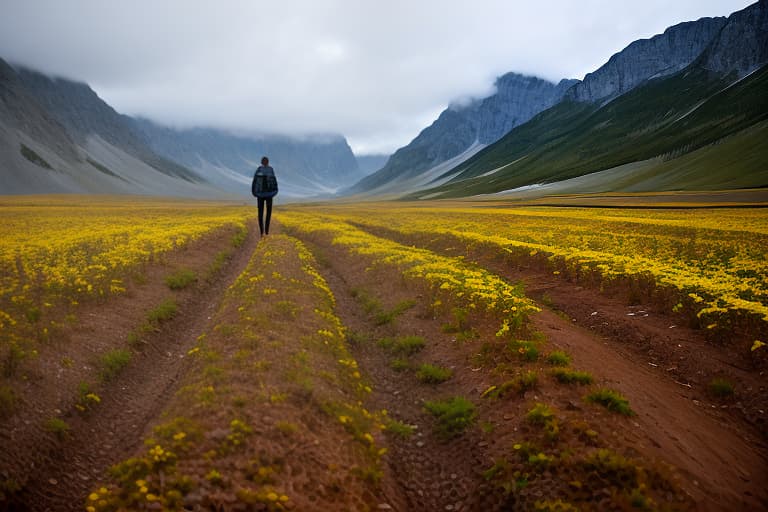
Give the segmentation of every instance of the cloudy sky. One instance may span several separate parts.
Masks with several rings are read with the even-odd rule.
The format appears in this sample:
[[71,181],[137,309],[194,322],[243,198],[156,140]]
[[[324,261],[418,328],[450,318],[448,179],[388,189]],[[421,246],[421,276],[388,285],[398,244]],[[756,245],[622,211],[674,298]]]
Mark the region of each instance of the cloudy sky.
[[747,0],[474,0],[129,0],[0,0],[0,57],[53,74],[88,82],[101,97],[122,113],[141,115],[176,127],[213,126],[237,131],[295,134],[342,133],[357,154],[391,152],[409,142],[452,101],[492,94],[494,77],[512,70],[556,81],[562,78],[582,78],[632,41],[653,36],[673,24],[706,16],[725,16],[752,3]]

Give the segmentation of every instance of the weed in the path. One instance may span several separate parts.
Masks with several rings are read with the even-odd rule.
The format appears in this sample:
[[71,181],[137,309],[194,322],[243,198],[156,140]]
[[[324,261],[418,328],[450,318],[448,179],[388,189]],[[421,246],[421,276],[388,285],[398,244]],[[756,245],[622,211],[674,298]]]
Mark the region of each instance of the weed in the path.
[[557,381],[563,384],[574,384],[588,385],[592,383],[593,379],[592,375],[587,372],[573,370],[565,368],[555,368],[550,373]]
[[587,401],[599,404],[601,405],[610,411],[629,416],[635,415],[635,414],[630,407],[627,399],[617,391],[605,388],[601,388],[590,393],[585,397]]
[[180,269],[165,277],[165,282],[168,287],[173,290],[180,290],[186,288],[197,280],[197,275],[193,270],[187,269]]
[[570,364],[571,360],[570,356],[563,351],[557,350],[549,353],[546,358],[548,363],[554,366],[562,366],[564,367]]
[[713,378],[709,383],[707,387],[708,392],[716,398],[721,399],[729,398],[735,394],[734,386],[731,382],[726,379],[722,378]]
[[537,360],[539,356],[539,351],[536,342],[520,340],[514,340],[508,343],[508,350],[513,353],[517,354],[523,361],[533,362]]
[[534,389],[538,383],[538,374],[533,371],[527,371],[499,385],[494,385],[485,390],[481,396],[493,398],[502,398],[509,395],[515,395],[522,396],[528,391]]
[[407,359],[403,358],[396,358],[391,360],[390,365],[391,369],[397,372],[401,372],[410,369],[410,363]]
[[378,341],[379,345],[394,354],[408,356],[416,353],[422,350],[426,344],[424,337],[411,335],[397,338],[384,338]]
[[385,427],[385,431],[399,437],[406,438],[410,437],[413,433],[415,429],[412,425],[407,424],[398,420],[390,419],[384,422]]
[[119,374],[129,363],[132,357],[131,351],[126,349],[114,349],[103,354],[100,360],[100,377],[103,381],[107,381],[111,380]]
[[554,410],[545,404],[541,403],[537,403],[526,415],[527,421],[535,425],[542,427],[545,436],[549,441],[553,441],[557,439],[560,431],[558,421]]
[[70,430],[70,426],[63,420],[59,418],[53,417],[47,420],[45,424],[45,429],[55,435],[57,439],[61,440],[65,439],[68,435]]
[[450,379],[453,373],[452,370],[438,366],[424,363],[420,366],[416,373],[416,376],[418,380],[424,383],[438,384]]
[[425,406],[426,410],[436,417],[438,422],[437,429],[439,434],[447,438],[456,436],[464,432],[471,424],[476,416],[475,407],[473,403],[464,397],[458,396],[446,400],[426,401]]
[[409,309],[410,309],[416,305],[416,301],[412,300],[404,300],[397,304],[392,310],[388,311],[383,310],[376,313],[374,317],[374,321],[376,325],[386,325],[392,323],[396,318]]

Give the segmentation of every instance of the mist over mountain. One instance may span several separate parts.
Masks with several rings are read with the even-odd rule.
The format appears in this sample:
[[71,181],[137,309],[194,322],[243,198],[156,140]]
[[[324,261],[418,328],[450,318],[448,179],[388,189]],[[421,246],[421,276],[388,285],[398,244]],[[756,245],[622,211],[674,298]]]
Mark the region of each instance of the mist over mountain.
[[358,164],[345,138],[340,135],[322,135],[297,138],[274,135],[239,136],[220,130],[205,128],[179,130],[162,126],[146,119],[133,119],[133,123],[147,145],[159,154],[192,169],[209,181],[232,193],[250,193],[250,183],[255,169],[259,166],[262,156],[268,156],[277,173],[282,194],[298,197],[304,197],[334,193],[340,188],[355,182],[365,175],[359,170]]
[[766,132],[766,64],[768,60],[768,0],[762,0],[726,17],[703,18],[671,26],[659,35],[633,42],[582,80],[562,80],[558,83],[510,72],[496,79],[494,95],[450,105],[409,143],[391,155],[355,156],[343,135],[335,134],[296,137],[270,134],[237,133],[211,128],[177,129],[118,113],[85,83],[53,77],[0,60],[0,193],[110,193],[170,195],[193,197],[248,197],[251,177],[262,156],[269,156],[279,178],[282,198],[331,197],[348,192],[368,197],[451,197],[502,192],[523,187],[551,190],[554,183],[569,183],[557,190],[642,190],[765,186],[766,144],[752,144]]
[[152,152],[133,131],[128,118],[117,113],[97,96],[86,84],[46,76],[24,68],[15,68],[0,58],[0,191],[5,194],[54,193],[117,193],[206,197],[223,195],[193,172]]
[[565,92],[575,81],[565,79],[556,84],[540,78],[513,73],[508,73],[496,79],[496,93],[488,97],[474,100],[466,105],[453,105],[442,112],[432,125],[426,128],[410,143],[393,154],[383,168],[362,180],[347,192],[370,192],[380,187],[388,192],[403,191],[429,182],[431,175],[442,170],[446,163],[452,166],[471,156],[485,146],[496,141],[514,127],[525,122],[539,112],[557,103]]
[[135,119],[117,112],[84,83],[53,77],[25,68],[12,66],[0,59],[0,173],[0,193],[120,193],[201,197],[249,197],[251,178],[262,157],[267,154],[277,170],[281,188],[281,197],[303,197],[333,194],[338,188],[350,185],[364,176],[346,140],[341,135],[320,135],[312,137],[292,137],[272,135],[240,136],[223,131],[205,128],[178,130],[162,126],[145,119]]
[[[535,78],[509,74],[499,79],[497,94],[466,106],[446,110],[412,142],[395,153],[384,168],[359,182],[350,192],[387,197],[434,198],[494,193],[520,188],[528,194],[531,187],[542,195],[554,191],[608,191],[622,188],[636,190],[751,187],[768,185],[766,144],[750,144],[765,131],[763,124],[768,109],[763,66],[768,62],[768,0],[762,0],[728,17],[704,18],[675,25],[654,37],[634,41],[581,81],[562,81],[556,86]],[[510,114],[522,110],[526,113],[517,118]],[[580,177],[595,173],[588,181]],[[680,171],[670,162],[677,160]]]
[[[435,186],[412,191],[411,198],[461,197],[470,195],[502,193],[525,198],[550,194],[619,191],[712,190],[768,186],[768,146],[764,142],[768,137],[768,34],[766,23],[768,1],[760,1],[724,19],[703,19],[671,28],[659,37],[632,44],[567,92],[563,101],[513,129],[500,140],[435,179]],[[698,56],[690,57],[692,48],[702,48]],[[702,41],[702,34],[711,34],[709,41]],[[634,87],[619,93],[633,82]],[[675,74],[665,71],[680,68]],[[668,48],[667,54],[658,48]]]

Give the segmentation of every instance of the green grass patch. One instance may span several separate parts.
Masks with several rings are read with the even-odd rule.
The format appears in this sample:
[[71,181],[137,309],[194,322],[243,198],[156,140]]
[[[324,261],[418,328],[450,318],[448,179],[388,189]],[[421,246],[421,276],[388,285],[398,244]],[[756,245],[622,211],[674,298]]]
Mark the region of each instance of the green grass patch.
[[148,312],[147,319],[151,324],[156,325],[171,319],[177,314],[177,305],[173,297],[165,300],[159,305]]
[[546,359],[549,364],[555,366],[567,366],[571,363],[571,359],[569,355],[563,351],[557,350],[558,351],[553,351],[548,354]]
[[193,271],[189,269],[180,269],[165,278],[165,282],[168,287],[173,290],[178,290],[186,288],[197,280],[197,274]]
[[231,257],[231,252],[225,250],[219,252],[215,255],[214,259],[208,267],[206,275],[206,279],[210,279],[216,274],[222,270]]
[[410,356],[420,351],[425,347],[426,343],[425,339],[422,336],[410,335],[396,338],[390,338],[390,337],[379,340],[378,344],[391,353],[404,356]]
[[407,424],[398,420],[390,419],[384,422],[385,427],[385,431],[390,433],[398,437],[407,438],[411,436],[414,433],[415,429],[412,425]]
[[482,395],[483,397],[500,398],[511,395],[517,395],[522,396],[528,391],[534,389],[538,384],[538,374],[533,371],[527,371],[499,385],[495,385],[488,388]]
[[384,325],[392,323],[395,319],[403,313],[416,305],[416,300],[405,300],[398,303],[391,311],[378,311],[374,316],[374,323],[377,325]]
[[563,384],[573,384],[588,385],[592,383],[593,379],[592,375],[587,372],[573,370],[565,368],[555,368],[550,373],[557,381]]
[[476,417],[475,407],[473,403],[464,397],[459,396],[444,400],[429,401],[425,402],[425,409],[433,415],[438,420],[437,430],[440,435],[450,438],[461,434],[469,427]]
[[410,363],[407,359],[403,358],[395,358],[390,362],[390,366],[394,371],[401,372],[410,369]]
[[733,383],[723,378],[714,378],[708,383],[707,389],[710,394],[719,399],[723,399],[732,397],[735,391]]
[[535,425],[542,425],[554,418],[555,416],[554,410],[547,405],[542,403],[536,403],[532,409],[526,414],[526,420]]
[[509,351],[517,355],[521,359],[528,362],[534,362],[538,360],[539,356],[539,350],[536,342],[520,340],[514,340],[509,343],[507,347]]
[[132,357],[131,351],[127,349],[114,349],[107,352],[101,356],[99,365],[100,369],[100,376],[103,381],[109,381],[116,377],[129,363]]
[[244,244],[247,237],[248,231],[247,227],[243,227],[238,230],[233,236],[231,240],[231,245],[235,248],[239,248]]
[[438,384],[446,381],[451,378],[453,373],[452,370],[438,366],[425,363],[420,366],[416,373],[416,376],[419,381],[425,383]]
[[587,401],[601,405],[610,411],[629,416],[635,415],[635,414],[630,407],[627,399],[617,391],[606,388],[601,388],[590,393],[585,397]]
[[59,418],[54,417],[48,419],[45,423],[45,429],[49,432],[53,433],[59,440],[65,439],[68,435],[70,430],[70,426],[63,420]]

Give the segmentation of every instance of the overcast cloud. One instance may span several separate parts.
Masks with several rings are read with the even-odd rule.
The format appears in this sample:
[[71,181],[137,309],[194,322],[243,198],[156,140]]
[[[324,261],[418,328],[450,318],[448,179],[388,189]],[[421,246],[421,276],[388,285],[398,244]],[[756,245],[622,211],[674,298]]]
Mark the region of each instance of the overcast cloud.
[[289,134],[342,133],[357,153],[390,152],[408,143],[454,99],[491,95],[495,77],[511,70],[556,81],[562,78],[582,78],[632,41],[653,36],[673,24],[709,16],[725,16],[753,2],[741,0],[645,0],[641,1],[593,0],[514,1],[510,0],[286,0],[267,1],[111,0],[0,0],[0,57],[50,73],[90,83],[101,97],[122,113],[145,116],[176,127],[209,126],[249,132],[272,132]]

